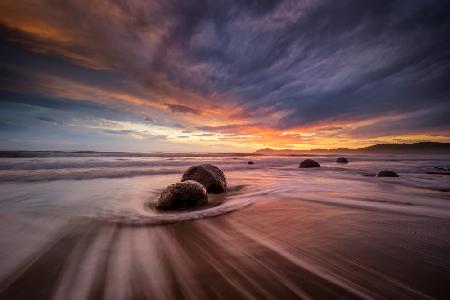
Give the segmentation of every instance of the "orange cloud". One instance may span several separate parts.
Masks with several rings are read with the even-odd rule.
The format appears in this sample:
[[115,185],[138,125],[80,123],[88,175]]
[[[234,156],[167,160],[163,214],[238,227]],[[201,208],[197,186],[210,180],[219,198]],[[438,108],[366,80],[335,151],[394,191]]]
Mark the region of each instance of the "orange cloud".
[[[44,70],[32,74],[33,80],[24,86],[14,86],[9,88],[34,91],[46,95],[81,101],[89,101],[147,117],[154,112],[177,123],[181,123],[191,130],[190,138],[176,138],[183,135],[181,128],[170,130],[158,128],[174,143],[193,143],[203,145],[227,144],[235,147],[255,149],[265,147],[302,149],[348,147],[353,148],[367,145],[377,141],[450,141],[448,136],[441,132],[437,135],[414,132],[402,135],[388,134],[370,139],[354,138],[354,130],[388,122],[395,122],[414,117],[414,115],[396,113],[372,117],[361,116],[350,119],[336,119],[310,123],[279,130],[276,124],[290,113],[284,108],[275,108],[269,105],[249,108],[235,100],[229,89],[215,90],[221,84],[215,80],[207,80],[207,75],[220,73],[220,68],[209,73],[209,65],[185,54],[182,47],[189,47],[190,41],[183,41],[181,45],[172,46],[169,34],[177,35],[173,21],[161,13],[165,8],[164,1],[131,1],[125,5],[120,2],[100,1],[22,1],[2,0],[0,4],[0,24],[19,34],[8,37],[33,52],[55,55],[78,65],[97,70],[107,70],[121,75],[132,83],[132,92],[119,87],[103,88],[49,73]],[[139,126],[135,124],[120,124],[122,132],[139,132]]]

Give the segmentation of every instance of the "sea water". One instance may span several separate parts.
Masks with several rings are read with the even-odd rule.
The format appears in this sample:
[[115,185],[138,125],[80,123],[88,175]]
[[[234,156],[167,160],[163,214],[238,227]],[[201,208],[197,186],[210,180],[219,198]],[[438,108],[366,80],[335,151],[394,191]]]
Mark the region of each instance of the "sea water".
[[[450,177],[444,174],[450,169],[450,156],[406,156],[348,155],[349,164],[337,164],[335,155],[312,155],[307,157],[320,161],[321,168],[299,169],[299,162],[307,156],[169,155],[144,157],[135,155],[115,157],[97,156],[62,157],[0,158],[0,295],[6,299],[30,293],[35,298],[76,299],[95,298],[116,299],[141,298],[217,298],[342,297],[346,298],[409,297],[415,298],[448,296],[450,291],[445,278],[450,278]],[[162,189],[180,180],[182,174],[189,166],[209,162],[221,168],[227,176],[228,190],[225,194],[209,195],[209,206],[187,211],[158,212],[153,207]],[[374,176],[380,170],[393,170],[399,174],[399,178],[382,178]],[[247,165],[249,159],[256,164]]]

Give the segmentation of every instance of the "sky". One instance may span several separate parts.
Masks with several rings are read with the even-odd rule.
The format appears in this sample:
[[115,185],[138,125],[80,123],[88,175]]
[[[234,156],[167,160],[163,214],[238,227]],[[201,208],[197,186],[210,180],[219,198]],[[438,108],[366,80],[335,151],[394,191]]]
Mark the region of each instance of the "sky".
[[0,150],[74,150],[164,152],[245,152],[263,148],[282,149],[355,148],[380,143],[407,143],[423,141],[450,142],[450,2],[427,0],[383,1],[269,0],[110,0],[1,0],[0,8]]

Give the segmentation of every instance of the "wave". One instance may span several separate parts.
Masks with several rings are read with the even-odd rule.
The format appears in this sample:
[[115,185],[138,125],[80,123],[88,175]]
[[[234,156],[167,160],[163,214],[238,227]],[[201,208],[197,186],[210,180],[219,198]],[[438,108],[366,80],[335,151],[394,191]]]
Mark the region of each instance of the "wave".
[[11,172],[0,172],[0,182],[37,182],[63,180],[84,180],[104,178],[121,178],[151,175],[162,175],[175,174],[181,172],[177,169],[167,169],[162,168],[154,170],[152,169],[124,169],[120,170],[114,169],[88,169],[72,170],[68,171],[64,169],[58,170],[17,171]]
[[218,216],[230,213],[244,208],[249,206],[267,192],[257,189],[249,193],[249,185],[237,185],[229,187],[226,193],[209,195],[209,203],[205,206],[187,210],[167,211],[158,211],[153,208],[159,194],[154,194],[148,200],[143,203],[137,203],[134,211],[126,213],[125,211],[109,212],[105,215],[96,215],[95,220],[104,223],[112,223],[125,226],[147,226],[167,224],[195,220]]
[[82,160],[74,160],[72,161],[68,159],[62,161],[60,160],[46,160],[32,159],[34,160],[18,161],[4,161],[0,162],[0,170],[31,170],[29,171],[38,170],[48,170],[71,169],[107,168],[118,168],[141,167],[171,166],[176,166],[185,165],[186,163],[182,161],[167,160],[156,160],[154,161],[119,159],[104,161],[100,159]]
[[[274,171],[294,177],[306,173],[314,174],[322,176],[343,177],[353,176],[364,177],[374,177],[379,170],[386,168],[393,169],[400,173],[411,177],[411,182],[417,182],[420,186],[424,180],[439,182],[445,179],[439,179],[440,174],[432,174],[433,171],[447,170],[450,166],[448,161],[434,160],[413,161],[405,160],[399,162],[385,161],[378,159],[363,160],[359,158],[352,157],[349,165],[337,165],[332,158],[324,157],[318,159],[321,164],[321,168],[317,170],[298,170],[299,159],[290,157],[268,157],[253,159],[254,165],[248,166],[246,158],[230,157],[213,158],[209,157],[183,157],[181,158],[75,158],[51,159],[44,158],[38,159],[0,159],[0,182],[32,182],[66,180],[86,180],[100,178],[121,178],[154,175],[164,175],[181,173],[190,166],[202,163],[209,163],[216,164],[225,171],[243,171],[247,172],[260,171],[261,175],[270,173]],[[440,183],[437,190],[446,190]]]
[[97,218],[98,221],[109,223],[115,223],[120,225],[139,226],[160,225],[201,219],[223,215],[242,209],[251,205],[256,200],[251,198],[244,199],[237,199],[226,202],[219,205],[207,208],[202,208],[190,211],[186,211],[184,212],[180,211],[172,213],[165,212],[161,213],[150,213],[137,216],[122,216],[103,218]]

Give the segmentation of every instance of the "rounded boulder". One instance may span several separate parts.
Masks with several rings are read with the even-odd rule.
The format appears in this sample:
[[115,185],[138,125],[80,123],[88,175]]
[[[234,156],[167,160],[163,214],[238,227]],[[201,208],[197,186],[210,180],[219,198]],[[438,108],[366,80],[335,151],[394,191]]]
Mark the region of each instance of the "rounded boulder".
[[206,189],[208,193],[220,193],[225,192],[227,187],[226,180],[224,173],[217,167],[213,165],[209,164],[203,164],[201,165],[193,166],[183,173],[182,182],[189,180],[194,180],[202,184]]
[[191,180],[186,181],[173,184],[164,189],[161,194],[155,207],[156,209],[163,210],[168,210],[193,207],[206,204],[208,203],[208,199],[207,192],[203,185],[198,182]]
[[399,177],[399,176],[396,172],[387,170],[382,171],[378,172],[377,177]]
[[311,159],[307,159],[305,160],[304,160],[300,163],[299,168],[313,168],[320,167],[320,164],[318,162]]
[[344,157],[338,157],[336,160],[337,163],[341,163],[345,164],[348,163],[348,159]]

